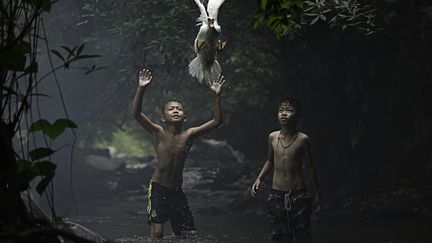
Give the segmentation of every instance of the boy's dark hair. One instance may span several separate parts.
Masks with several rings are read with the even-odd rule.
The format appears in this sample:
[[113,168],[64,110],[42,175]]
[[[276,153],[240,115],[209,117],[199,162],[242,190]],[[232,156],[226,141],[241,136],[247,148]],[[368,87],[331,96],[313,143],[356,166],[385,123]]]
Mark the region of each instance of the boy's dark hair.
[[302,114],[301,103],[297,99],[293,98],[283,98],[279,104],[279,107],[284,104],[287,104],[295,108],[296,112],[296,113],[300,118]]
[[161,112],[163,113],[167,105],[171,102],[176,102],[182,105],[183,107],[183,105],[180,101],[175,99],[170,99],[172,100],[167,100],[163,106],[162,105]]

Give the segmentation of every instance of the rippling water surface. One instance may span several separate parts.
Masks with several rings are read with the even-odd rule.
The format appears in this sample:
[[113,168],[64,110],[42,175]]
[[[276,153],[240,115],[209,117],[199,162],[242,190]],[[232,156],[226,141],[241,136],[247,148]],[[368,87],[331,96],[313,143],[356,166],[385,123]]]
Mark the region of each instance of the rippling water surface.
[[[432,223],[431,219],[381,219],[377,220],[354,217],[332,217],[323,215],[313,221],[313,242],[395,242],[432,242],[431,230]],[[149,228],[146,222],[145,205],[144,200],[121,201],[110,204],[95,204],[92,209],[82,213],[80,217],[73,218],[73,220],[105,236],[118,242],[127,242],[134,243],[149,242],[148,235]],[[182,238],[174,237],[168,223],[165,226],[165,238],[159,242],[245,242],[268,242],[269,224],[265,216],[247,215],[229,215],[207,216],[195,214],[196,225],[199,232],[197,236]]]

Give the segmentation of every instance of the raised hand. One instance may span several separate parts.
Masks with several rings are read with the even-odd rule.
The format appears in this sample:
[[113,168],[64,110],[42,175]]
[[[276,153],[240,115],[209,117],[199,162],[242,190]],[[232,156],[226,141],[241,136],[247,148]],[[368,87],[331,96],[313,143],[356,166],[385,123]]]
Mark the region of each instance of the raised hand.
[[222,85],[225,83],[224,76],[220,75],[219,76],[219,77],[211,83],[209,82],[210,89],[217,95],[219,95],[221,92]]
[[149,85],[151,81],[152,78],[150,70],[144,69],[139,72],[139,86],[141,87],[145,87]]

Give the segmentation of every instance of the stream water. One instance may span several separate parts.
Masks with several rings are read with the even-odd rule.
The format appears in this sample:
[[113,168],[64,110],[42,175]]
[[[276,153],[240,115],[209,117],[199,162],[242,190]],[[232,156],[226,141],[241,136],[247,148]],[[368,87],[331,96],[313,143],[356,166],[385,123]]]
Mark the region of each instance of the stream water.
[[[270,232],[270,225],[265,214],[265,195],[269,188],[270,183],[264,183],[257,198],[252,200],[248,190],[255,174],[241,156],[236,156],[237,152],[227,145],[222,144],[225,149],[219,149],[217,153],[204,153],[201,157],[196,154],[191,158],[183,173],[183,187],[188,198],[190,207],[193,213],[198,232],[197,236],[182,238],[173,237],[169,222],[165,226],[165,238],[159,242],[229,242],[250,243],[271,242],[267,239]],[[133,243],[149,242],[149,227],[146,221],[146,209],[147,203],[145,182],[150,180],[153,169],[132,169],[121,172],[109,173],[102,173],[97,170],[82,167],[82,172],[89,172],[81,175],[76,187],[80,189],[80,193],[87,191],[85,202],[78,205],[80,216],[69,217],[71,221],[76,222],[100,234],[109,239],[124,243],[128,242]],[[319,216],[313,215],[312,232],[312,242],[327,242],[331,243],[344,242],[354,243],[411,242],[432,242],[432,219],[408,217],[365,218],[342,212],[336,208],[324,210]],[[97,187],[98,183],[109,186],[113,192],[102,194],[102,186]],[[216,158],[208,158],[211,154],[216,154]],[[322,195],[328,198],[332,195]],[[209,151],[216,151],[212,147]]]
[[[432,220],[428,219],[401,218],[385,219],[377,219],[354,217],[335,217],[322,215],[314,218],[312,230],[313,242],[378,242],[391,242],[395,243],[410,242],[432,242]],[[120,242],[125,242],[135,243],[148,242],[149,228],[146,223],[145,204],[145,197],[126,200],[122,200],[110,203],[102,202],[96,202],[92,205],[88,205],[82,210],[81,216],[70,219],[93,230],[110,239]],[[270,231],[269,224],[265,215],[249,215],[235,214],[211,216],[207,215],[200,215],[195,213],[195,220],[199,234],[193,237],[179,238],[173,236],[168,222],[165,226],[165,238],[159,242],[257,242],[270,242],[267,238]]]

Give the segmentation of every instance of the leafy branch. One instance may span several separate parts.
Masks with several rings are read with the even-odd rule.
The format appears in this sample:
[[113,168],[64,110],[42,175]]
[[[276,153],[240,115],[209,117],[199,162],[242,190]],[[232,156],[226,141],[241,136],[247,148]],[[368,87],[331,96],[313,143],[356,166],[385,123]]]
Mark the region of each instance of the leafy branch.
[[252,17],[252,24],[254,28],[265,24],[278,38],[286,35],[299,33],[307,26],[313,25],[319,22],[323,22],[327,24],[331,27],[339,27],[343,30],[350,28],[357,30],[367,35],[374,33],[377,29],[375,24],[376,10],[371,4],[362,4],[357,0],[316,0],[312,1],[292,0],[259,0],[259,6],[257,11]]

